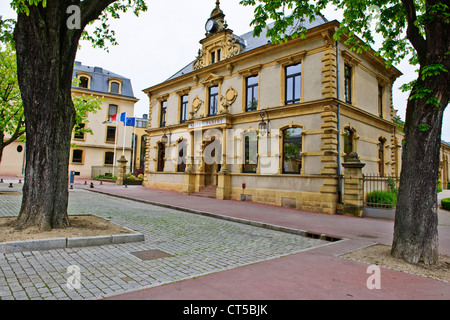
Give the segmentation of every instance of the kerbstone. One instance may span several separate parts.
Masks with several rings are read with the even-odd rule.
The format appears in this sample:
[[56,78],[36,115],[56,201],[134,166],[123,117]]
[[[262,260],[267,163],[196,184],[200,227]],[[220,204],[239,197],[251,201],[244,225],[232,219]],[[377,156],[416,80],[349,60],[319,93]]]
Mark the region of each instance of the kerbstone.
[[112,244],[112,236],[106,235],[108,236],[96,236],[90,237],[68,238],[67,241],[67,248],[83,247],[96,246],[103,245]]
[[7,242],[3,244],[4,248],[4,254],[11,253],[16,253],[28,251],[45,250],[51,250],[56,249],[65,248],[66,244],[66,238],[56,238],[52,239],[42,239],[25,241],[21,241]]

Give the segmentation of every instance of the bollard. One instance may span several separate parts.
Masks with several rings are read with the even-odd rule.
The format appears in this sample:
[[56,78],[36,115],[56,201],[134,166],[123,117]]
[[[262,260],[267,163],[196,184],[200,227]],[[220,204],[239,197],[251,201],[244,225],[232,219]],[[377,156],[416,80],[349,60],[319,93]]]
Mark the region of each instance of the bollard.
[[70,189],[73,190],[73,185],[70,185]]
[[87,181],[86,182],[85,180],[84,185],[87,185]]
[[3,179],[0,179],[0,183],[4,183]]
[[94,186],[93,182],[91,182],[90,187],[90,188],[94,188]]
[[19,184],[22,184],[22,182],[19,178]]
[[9,186],[9,188],[13,188],[13,183],[10,183]]

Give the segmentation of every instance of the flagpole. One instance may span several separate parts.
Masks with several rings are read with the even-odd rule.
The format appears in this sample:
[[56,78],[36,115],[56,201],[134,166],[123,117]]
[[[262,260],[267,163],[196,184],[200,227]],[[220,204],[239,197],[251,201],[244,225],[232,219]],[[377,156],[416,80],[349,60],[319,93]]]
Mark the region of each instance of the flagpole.
[[116,131],[115,142],[114,151],[114,155],[113,172],[113,177],[115,176],[115,172],[116,160],[116,153],[117,145],[119,126],[116,125],[117,130]]
[[133,173],[134,175],[135,167],[135,162],[136,156],[135,151],[136,153],[136,137],[135,133],[136,125],[136,121],[134,122],[133,133],[133,151],[132,168]]
[[126,123],[124,123],[124,132],[123,147],[123,151],[122,155],[124,155],[125,146],[126,134]]

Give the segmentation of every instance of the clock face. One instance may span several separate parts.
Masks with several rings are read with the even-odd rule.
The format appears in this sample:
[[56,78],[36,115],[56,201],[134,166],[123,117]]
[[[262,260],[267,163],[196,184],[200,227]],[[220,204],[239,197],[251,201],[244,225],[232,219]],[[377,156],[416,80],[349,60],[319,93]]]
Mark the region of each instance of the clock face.
[[207,32],[213,32],[216,26],[216,22],[213,20],[208,20],[205,27]]

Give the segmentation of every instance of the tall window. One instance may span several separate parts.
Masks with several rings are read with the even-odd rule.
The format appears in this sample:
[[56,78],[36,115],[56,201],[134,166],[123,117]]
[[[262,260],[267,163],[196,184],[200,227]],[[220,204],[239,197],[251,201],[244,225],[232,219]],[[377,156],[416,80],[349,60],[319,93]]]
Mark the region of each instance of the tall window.
[[385,142],[386,140],[382,138],[379,138],[379,142],[378,147],[379,148],[378,152],[379,174],[380,176],[384,176],[385,172],[384,168],[385,164],[385,154],[384,150],[385,148]]
[[258,102],[258,75],[254,76],[253,76],[246,78],[246,111],[252,111],[257,110]]
[[345,158],[348,158],[349,154],[354,151],[354,131],[349,128],[345,128],[344,131],[344,148]]
[[81,124],[76,124],[75,128],[76,128],[77,133],[74,134],[74,139],[77,140],[84,140],[85,138],[85,134],[83,132],[86,126],[84,123],[79,123]]
[[77,164],[83,164],[83,153],[84,151],[80,149],[76,149],[72,151],[72,163]]
[[159,143],[158,146],[158,150],[157,167],[157,171],[159,172],[163,172],[164,170],[165,162],[164,157],[165,159],[165,147],[163,143]]
[[258,141],[256,132],[248,132],[244,137],[244,156],[243,173],[257,173],[258,156],[257,158],[258,150]]
[[301,63],[285,67],[286,79],[286,85],[285,83],[286,91],[286,99],[285,103],[290,104],[299,103],[301,96]]
[[116,105],[110,104],[108,110],[108,118],[118,113],[118,106]]
[[181,106],[180,123],[184,123],[187,119],[188,115],[188,95],[183,95],[181,98]]
[[143,135],[141,138],[141,142],[140,165],[140,169],[144,169],[145,165],[146,156],[147,142],[147,135]]
[[185,139],[178,144],[178,157],[177,172],[185,172],[186,168],[186,159],[187,149],[186,151],[187,145]]
[[302,158],[301,154],[302,150],[302,128],[288,128],[283,131],[283,173],[290,174],[300,174],[302,167]]
[[108,126],[107,129],[106,138],[106,142],[111,143],[115,143],[116,139],[116,127],[110,126]]
[[345,94],[344,92],[345,97],[345,101],[350,104],[352,103],[352,67],[348,66],[350,65],[345,65],[344,68],[344,84]]
[[166,125],[167,107],[167,101],[162,101],[161,104],[160,122],[160,127],[164,127]]
[[216,115],[218,111],[218,86],[214,86],[209,88],[209,116]]
[[104,165],[114,165],[114,152],[105,152]]
[[382,118],[383,116],[383,87],[379,85],[378,88],[378,112],[380,117]]

